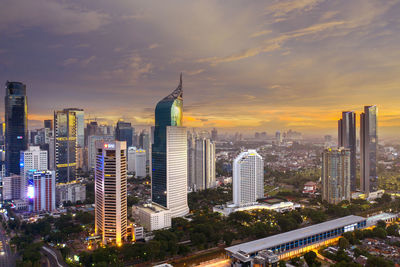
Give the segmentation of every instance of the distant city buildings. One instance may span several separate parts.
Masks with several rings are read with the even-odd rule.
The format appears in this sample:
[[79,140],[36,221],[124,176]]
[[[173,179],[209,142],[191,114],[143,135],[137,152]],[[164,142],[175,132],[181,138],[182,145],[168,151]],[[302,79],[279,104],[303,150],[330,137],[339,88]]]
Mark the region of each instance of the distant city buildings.
[[218,139],[218,132],[216,128],[213,128],[211,132],[211,138],[213,141],[217,141]]
[[351,193],[350,187],[351,167],[351,153],[350,149],[346,148],[332,148],[328,149],[325,149],[322,156],[322,199],[332,204],[337,204],[344,200],[350,201]]
[[74,182],[66,183],[60,183],[56,185],[56,201],[57,205],[58,205],[69,202],[74,203],[79,202],[83,203],[85,201],[86,197],[86,185],[75,181]]
[[95,231],[97,235],[101,235],[103,244],[111,244],[121,245],[123,240],[125,240],[127,235],[127,162],[126,157],[127,155],[126,142],[114,141],[112,142],[98,141],[96,143],[97,156],[95,172]]
[[157,103],[155,111],[155,119],[154,142],[152,149],[152,201],[166,208],[171,210],[171,217],[178,217],[186,215],[189,211],[187,200],[187,135],[186,128],[182,127],[183,92],[182,85],[182,75],[177,88],[169,95]]
[[28,122],[27,117],[28,113],[27,106],[26,85],[19,82],[8,82],[7,80],[5,87],[6,90],[5,95],[5,146],[6,158],[6,175],[15,174],[20,174],[20,152],[26,150],[28,145]]
[[233,166],[233,203],[237,206],[241,206],[250,204],[255,202],[259,199],[264,197],[264,163],[262,157],[258,154],[256,150],[249,150],[239,154],[234,161]]
[[115,139],[119,141],[125,141],[128,147],[132,146],[133,137],[133,133],[134,129],[131,125],[131,123],[122,121],[118,121],[117,124],[115,131]]
[[354,112],[344,111],[342,113],[342,117],[338,122],[338,147],[344,147],[350,149],[350,177],[351,191],[356,191],[356,116]]
[[361,172],[360,183],[361,190],[367,194],[374,191],[378,190],[377,163],[377,145],[378,141],[377,128],[377,113],[378,111],[376,106],[364,106],[364,113],[360,113],[360,174]]
[[130,147],[128,147],[128,158],[127,169],[129,173],[135,172],[136,168],[136,163],[135,165],[136,157],[136,147],[132,146]]
[[63,110],[54,112],[54,155],[56,174],[56,181],[64,183],[72,181],[76,179],[76,166],[77,144],[77,121],[76,112],[72,109],[65,109]]
[[55,194],[55,172],[46,170],[44,171],[38,171],[32,170],[27,173],[28,186],[27,187],[27,196],[31,209],[31,211],[35,212],[44,211],[50,212],[55,210],[55,203],[56,199]]
[[137,149],[135,155],[135,176],[138,177],[146,177],[146,151],[142,149]]
[[114,137],[115,136],[107,135],[90,135],[88,138],[88,164],[89,170],[91,170],[95,168],[96,164],[97,151],[96,150],[96,142],[99,141],[103,141],[110,142],[115,140]]

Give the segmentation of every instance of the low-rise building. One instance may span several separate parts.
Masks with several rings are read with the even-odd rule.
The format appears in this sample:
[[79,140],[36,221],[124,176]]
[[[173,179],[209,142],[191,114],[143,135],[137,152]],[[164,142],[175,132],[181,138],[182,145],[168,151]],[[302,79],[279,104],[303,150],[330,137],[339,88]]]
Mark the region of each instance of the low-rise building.
[[167,228],[171,227],[171,214],[170,210],[163,207],[157,204],[153,203],[154,204],[146,204],[137,208],[138,215],[140,222],[141,226],[142,224],[146,230],[151,231]]
[[315,182],[310,181],[306,183],[305,184],[302,192],[303,194],[307,194],[314,195],[316,193],[317,185]]

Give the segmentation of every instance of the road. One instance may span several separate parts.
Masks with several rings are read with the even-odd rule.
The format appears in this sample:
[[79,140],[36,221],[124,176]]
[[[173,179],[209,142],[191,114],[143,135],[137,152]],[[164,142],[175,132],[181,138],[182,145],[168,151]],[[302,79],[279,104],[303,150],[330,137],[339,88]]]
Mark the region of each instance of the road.
[[5,233],[4,229],[3,228],[0,223],[0,242],[2,242],[4,253],[3,255],[0,255],[0,267],[14,267],[16,264],[16,258],[14,254],[14,252],[13,254],[9,245],[9,240]]
[[42,262],[42,266],[51,267],[65,267],[67,266],[63,261],[59,255],[51,248],[44,246],[41,249],[41,253],[46,257],[46,261]]

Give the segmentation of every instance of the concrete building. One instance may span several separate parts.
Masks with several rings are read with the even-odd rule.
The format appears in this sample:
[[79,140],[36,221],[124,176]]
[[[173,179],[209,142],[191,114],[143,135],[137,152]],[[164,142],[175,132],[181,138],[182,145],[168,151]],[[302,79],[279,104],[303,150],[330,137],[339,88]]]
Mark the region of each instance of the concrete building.
[[135,161],[136,163],[136,147],[132,146],[134,147],[130,146],[132,147],[128,147],[128,172],[131,173],[136,171],[136,166]]
[[351,154],[350,149],[344,148],[330,148],[324,150],[322,157],[322,199],[332,204],[337,204],[344,200],[350,200],[351,196],[350,183],[350,178],[351,174],[350,169],[350,158]]
[[233,201],[236,206],[241,206],[250,204],[255,202],[259,199],[264,197],[264,162],[261,156],[254,150],[249,150],[245,152],[241,152],[239,156],[234,160],[233,169]]
[[7,176],[3,177],[2,183],[3,187],[2,193],[3,195],[3,200],[11,200],[24,199],[26,190],[25,191],[26,185],[25,178],[20,175],[10,175],[12,176]]
[[137,149],[135,155],[135,176],[138,177],[146,177],[146,151],[142,149]]
[[151,231],[158,230],[171,227],[171,215],[172,217],[171,211],[157,204],[153,203],[154,204],[145,205],[142,207],[138,207],[138,214],[141,226],[142,224],[146,230]]
[[97,153],[96,148],[96,144],[95,146],[96,141],[102,141],[111,142],[115,140],[114,136],[110,135],[89,135],[88,138],[88,164],[89,170],[91,170],[95,168],[96,164],[96,157]]
[[66,183],[60,183],[56,185],[56,201],[57,205],[59,205],[65,202],[69,202],[76,203],[77,201],[84,202],[86,198],[86,185],[75,181],[74,182]]
[[41,211],[45,211],[52,212],[55,208],[55,171],[38,171],[32,170],[27,173],[28,184],[27,191],[27,196],[29,200],[32,211],[37,212]]
[[84,111],[83,109],[73,108],[69,108],[64,110],[72,111],[75,113],[76,119],[76,138],[77,146],[83,148],[84,148],[85,144],[85,136],[84,132],[85,126]]
[[127,161],[126,157],[127,155],[126,142],[116,141],[111,142],[97,141],[96,143],[97,157],[95,173],[95,229],[96,235],[101,235],[103,244],[115,244],[120,246],[127,235]]
[[377,162],[377,146],[378,142],[377,127],[377,113],[378,111],[376,106],[364,106],[364,113],[360,114],[360,174],[361,172],[360,183],[361,191],[367,194],[374,191],[378,189]]
[[21,151],[20,156],[20,164],[21,170],[20,172],[21,176],[26,177],[27,172],[30,170],[36,170],[40,171],[44,170],[48,170],[48,155],[47,151],[43,150],[41,150],[39,146],[31,146],[25,151]]

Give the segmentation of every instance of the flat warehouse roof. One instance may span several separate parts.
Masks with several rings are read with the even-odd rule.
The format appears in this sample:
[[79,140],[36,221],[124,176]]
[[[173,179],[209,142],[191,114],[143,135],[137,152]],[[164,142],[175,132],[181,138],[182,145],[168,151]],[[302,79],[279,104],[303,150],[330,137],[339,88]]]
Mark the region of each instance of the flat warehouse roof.
[[236,253],[238,251],[242,251],[248,254],[251,254],[261,250],[276,246],[284,243],[288,243],[292,241],[317,234],[356,223],[366,220],[367,219],[360,216],[350,215],[342,218],[332,220],[302,228],[287,232],[268,237],[229,247],[224,249],[232,253]]

